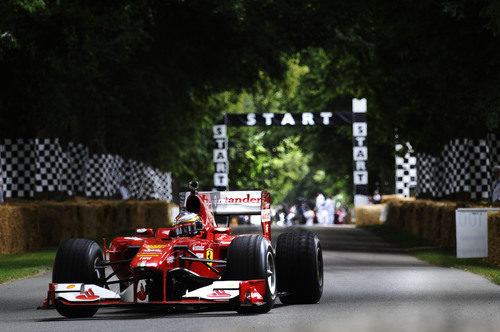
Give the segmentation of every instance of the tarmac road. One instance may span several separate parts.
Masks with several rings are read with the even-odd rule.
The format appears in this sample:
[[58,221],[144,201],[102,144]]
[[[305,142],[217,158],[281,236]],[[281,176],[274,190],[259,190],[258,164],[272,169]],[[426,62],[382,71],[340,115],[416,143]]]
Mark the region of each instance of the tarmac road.
[[[160,331],[259,331],[263,330],[284,331],[500,331],[500,287],[479,276],[459,270],[431,266],[389,246],[378,238],[363,230],[345,226],[333,227],[309,227],[319,235],[324,250],[325,280],[323,296],[319,304],[284,306],[278,301],[268,314],[243,316],[233,312],[144,312],[138,313],[128,310],[102,309],[91,319],[68,320],[62,317],[54,310],[35,310],[45,297],[50,274],[0,285],[0,331]],[[238,228],[237,232],[246,231],[250,228]],[[275,235],[282,230],[276,229]]]

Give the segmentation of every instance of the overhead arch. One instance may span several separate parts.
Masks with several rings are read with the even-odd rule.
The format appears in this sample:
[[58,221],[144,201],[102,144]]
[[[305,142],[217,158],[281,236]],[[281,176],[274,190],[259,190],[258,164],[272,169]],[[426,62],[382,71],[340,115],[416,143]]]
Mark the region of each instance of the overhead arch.
[[215,165],[214,180],[214,186],[219,190],[229,190],[229,176],[227,127],[232,126],[329,126],[352,125],[353,143],[353,171],[354,193],[354,206],[368,203],[368,171],[366,166],[368,158],[366,113],[367,109],[367,102],[364,97],[363,99],[352,99],[352,111],[340,112],[313,112],[291,113],[259,113],[225,114],[223,120],[218,124],[213,127],[213,136],[216,146],[213,152],[213,160]]

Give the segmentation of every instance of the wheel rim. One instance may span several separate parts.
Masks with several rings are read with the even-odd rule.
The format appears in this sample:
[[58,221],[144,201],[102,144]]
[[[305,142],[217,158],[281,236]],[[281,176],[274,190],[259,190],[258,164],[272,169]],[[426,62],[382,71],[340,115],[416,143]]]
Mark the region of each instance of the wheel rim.
[[318,282],[321,288],[323,285],[323,265],[322,252],[319,246],[317,249],[317,256],[316,254],[317,260],[317,274]]
[[104,268],[101,268],[97,267],[102,260],[100,257],[96,257],[96,258],[94,261],[95,272],[95,276],[96,280],[100,283],[103,283],[105,276]]
[[267,281],[270,292],[274,298],[274,296],[276,291],[276,280],[275,265],[273,253],[269,252],[267,254],[267,272],[266,270],[267,277]]

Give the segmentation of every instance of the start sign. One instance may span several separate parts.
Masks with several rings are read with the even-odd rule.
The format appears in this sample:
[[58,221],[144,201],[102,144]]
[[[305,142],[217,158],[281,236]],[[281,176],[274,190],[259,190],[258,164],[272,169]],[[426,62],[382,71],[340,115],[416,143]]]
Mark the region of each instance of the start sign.
[[368,203],[368,171],[366,166],[368,158],[367,136],[368,130],[366,121],[367,103],[367,99],[352,99],[352,111],[348,112],[337,112],[327,111],[319,112],[275,113],[267,112],[263,113],[225,114],[222,122],[213,127],[213,138],[215,142],[215,146],[213,151],[214,173],[214,187],[220,190],[224,189],[229,191],[229,167],[227,129],[228,126],[292,126],[300,127],[315,126],[329,126],[352,125],[353,143],[353,164],[354,200],[355,206]]

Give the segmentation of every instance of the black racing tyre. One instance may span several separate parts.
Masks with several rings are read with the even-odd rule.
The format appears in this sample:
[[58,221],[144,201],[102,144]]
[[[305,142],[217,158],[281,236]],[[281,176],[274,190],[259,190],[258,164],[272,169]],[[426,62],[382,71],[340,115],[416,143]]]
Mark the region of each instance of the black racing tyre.
[[314,233],[303,230],[282,233],[278,238],[276,248],[276,266],[278,281],[278,287],[279,291],[287,294],[279,297],[283,304],[291,304],[300,303],[309,304],[316,303],[321,299],[323,288],[323,264],[322,251],[319,239]]
[[[104,268],[100,269],[95,268],[95,264],[103,260],[102,250],[96,242],[85,239],[72,238],[62,242],[57,251],[53,267],[52,280],[53,283],[77,283],[94,284],[102,286],[104,282]],[[58,303],[56,306],[58,312],[62,315],[69,318],[79,318],[92,317],[97,311],[99,307],[93,306],[69,306]]]
[[235,238],[231,243],[228,249],[227,262],[226,270],[223,277],[224,280],[241,280],[266,279],[266,293],[264,296],[264,304],[257,306],[238,306],[237,311],[244,314],[251,313],[266,313],[273,307],[276,297],[277,285],[276,280],[275,257],[271,244],[267,239],[260,235],[248,235]]

